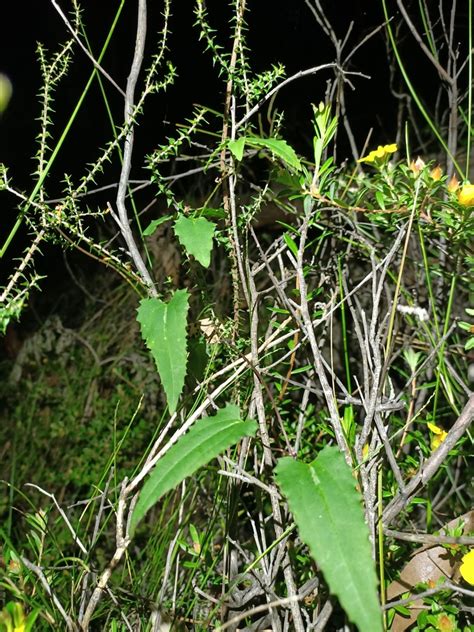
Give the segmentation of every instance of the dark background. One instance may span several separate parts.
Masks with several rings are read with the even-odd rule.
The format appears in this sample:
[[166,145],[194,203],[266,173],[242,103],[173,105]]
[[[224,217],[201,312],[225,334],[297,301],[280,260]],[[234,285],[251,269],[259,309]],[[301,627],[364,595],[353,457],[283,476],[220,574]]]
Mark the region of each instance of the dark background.
[[[3,12],[2,47],[0,70],[8,75],[13,85],[13,94],[9,107],[0,119],[0,161],[8,166],[13,186],[27,192],[32,190],[35,165],[32,157],[38,149],[34,139],[39,131],[40,104],[38,98],[41,82],[40,69],[35,50],[39,40],[52,52],[67,38],[66,27],[49,1],[43,0],[31,3],[11,2]],[[170,25],[169,57],[177,69],[178,79],[166,92],[149,97],[136,134],[132,178],[149,178],[149,172],[143,169],[144,156],[175,133],[175,125],[190,116],[196,103],[222,111],[224,87],[194,23],[193,2],[173,3]],[[334,50],[303,0],[249,0],[247,18],[249,27],[248,42],[253,70],[261,71],[280,61],[285,65],[287,76],[306,68],[334,61]],[[370,145],[393,142],[397,127],[397,103],[390,90],[387,44],[382,28],[356,52],[348,69],[368,74],[371,79],[353,78],[355,90],[346,90],[347,107],[359,152],[373,129]],[[86,163],[93,163],[111,136],[111,129],[98,85],[95,81],[48,177],[48,194],[52,199],[61,195],[65,171],[77,182]],[[280,91],[275,106],[286,112],[284,136],[302,155],[311,156],[311,105],[324,99],[327,80],[333,77],[331,70],[298,80]],[[343,39],[352,21],[353,26],[345,54],[384,21],[382,7],[379,1],[357,0],[349,2],[322,1],[322,5],[339,38]],[[56,92],[52,147],[62,132],[91,72],[91,63],[76,45],[70,71],[60,83]],[[102,65],[124,89],[133,53],[137,2],[128,0]],[[416,86],[426,103],[434,102],[440,80],[424,60],[412,38],[401,31],[399,44],[416,80]],[[119,2],[82,2],[84,23],[96,58],[109,29]],[[37,263],[37,271],[49,277],[41,283],[44,291],[53,285],[53,292],[65,275],[61,249],[52,245]],[[219,43],[229,52],[230,9],[226,2],[213,0],[206,3],[210,21],[216,30]],[[147,45],[149,51],[154,52],[158,32],[162,27],[161,2],[149,2]],[[10,273],[13,258],[18,257],[29,240],[24,227],[16,236],[0,265],[3,280]],[[17,216],[16,200],[4,192],[1,197],[2,215],[0,234],[2,244]],[[107,91],[117,125],[123,118],[123,98],[108,84]],[[107,167],[98,185],[117,181],[118,164]],[[345,136],[341,133],[338,149],[338,161],[352,157]],[[91,265],[80,255],[71,255],[81,267]],[[154,192],[148,191],[138,202],[146,206]],[[110,194],[94,201],[103,204],[114,195]],[[61,2],[62,9],[67,12],[71,5]],[[402,84],[398,78],[396,88],[401,90]]]
[[[28,20],[23,3],[10,3],[2,37],[3,42],[0,69],[9,76],[13,84],[13,97],[0,122],[0,161],[7,164],[17,186],[29,189],[34,164],[29,157],[36,151],[35,137],[40,128],[36,119],[40,112],[38,99],[41,77],[35,51],[37,40],[52,52],[66,39],[65,25],[50,3],[44,0],[28,5]],[[191,3],[174,4],[171,21],[170,58],[177,68],[178,80],[166,92],[149,98],[136,140],[135,165],[139,169],[141,156],[174,133],[174,125],[189,116],[195,103],[207,105],[218,110],[223,108],[223,84],[212,65],[211,55],[198,40]],[[250,0],[247,16],[249,24],[248,41],[254,70],[263,71],[278,61],[284,63],[288,76],[302,69],[334,61],[334,51],[302,0],[265,2],[258,0]],[[351,69],[369,74],[372,79],[353,78],[356,90],[348,99],[358,143],[362,145],[370,128],[376,127],[379,141],[391,141],[396,124],[388,83],[386,47],[382,30],[354,55]],[[79,177],[85,161],[92,162],[110,136],[110,129],[98,87],[94,84],[62,150],[50,184],[51,195],[60,194],[63,171]],[[300,151],[308,152],[311,129],[311,105],[324,99],[326,81],[332,76],[331,71],[324,71],[317,76],[300,79],[281,91],[276,106],[286,111],[287,135]],[[103,65],[119,85],[124,88],[133,52],[137,2],[127,1]],[[339,36],[343,37],[351,20],[355,23],[350,41],[354,45],[384,19],[378,3],[346,2],[342,12],[340,3],[326,2],[329,15]],[[59,136],[89,76],[91,63],[76,45],[69,75],[60,83],[56,95],[54,132]],[[83,19],[96,56],[109,28],[118,3],[109,1],[83,3]],[[229,51],[228,41],[230,9],[225,2],[216,0],[207,3],[211,22],[218,31],[218,41]],[[149,3],[149,23],[147,45],[151,52],[162,24],[160,3]],[[108,95],[115,107],[116,120],[119,124],[122,113],[122,97],[109,85]]]

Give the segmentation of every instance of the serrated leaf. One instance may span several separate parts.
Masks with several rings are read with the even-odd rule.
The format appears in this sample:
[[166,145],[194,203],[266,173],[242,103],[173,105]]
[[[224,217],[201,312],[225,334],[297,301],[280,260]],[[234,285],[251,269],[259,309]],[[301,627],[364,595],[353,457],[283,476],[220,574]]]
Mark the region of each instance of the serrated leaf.
[[286,141],[278,139],[269,138],[247,137],[244,139],[248,145],[268,149],[282,160],[288,165],[299,171],[302,167],[299,158],[294,150]]
[[131,529],[132,533],[148,511],[163,495],[178,485],[186,478],[216,457],[226,449],[246,436],[254,436],[258,426],[254,420],[241,421],[240,412],[238,406],[228,405],[214,416],[201,419],[159,460],[143,487],[141,491],[131,519]]
[[228,143],[228,147],[231,152],[238,161],[242,161],[245,145],[246,139],[245,137],[241,137],[235,140],[230,140]]
[[137,311],[137,319],[140,324],[142,336],[151,352],[155,362],[167,399],[169,410],[171,414],[175,412],[178,400],[183,388],[186,374],[187,354],[187,335],[186,328],[187,324],[188,300],[189,296],[186,290],[177,290],[167,304],[157,298],[148,298],[140,300],[140,305]]
[[195,259],[205,267],[209,267],[214,235],[216,225],[203,217],[190,218],[180,214],[174,225],[174,231],[182,246],[186,249],[187,253],[195,257]]
[[171,215],[167,215],[152,221],[150,223],[147,227],[143,232],[143,236],[151,236],[155,231],[158,226],[165,222],[169,220],[174,216]]
[[313,557],[322,570],[330,590],[337,596],[349,619],[358,626],[360,632],[382,632],[382,621],[377,592],[377,580],[369,542],[369,536],[361,505],[360,497],[355,488],[355,481],[350,470],[338,448],[329,446],[324,448],[310,465],[286,457],[279,460],[275,470],[277,483],[287,498],[302,540],[307,544]]

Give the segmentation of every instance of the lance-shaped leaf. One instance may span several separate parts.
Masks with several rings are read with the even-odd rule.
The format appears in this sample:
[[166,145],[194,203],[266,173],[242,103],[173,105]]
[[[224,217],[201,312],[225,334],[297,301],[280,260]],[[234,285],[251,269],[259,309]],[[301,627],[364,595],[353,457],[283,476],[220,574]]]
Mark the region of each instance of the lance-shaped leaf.
[[151,236],[161,224],[173,218],[172,217],[171,215],[167,215],[159,218],[155,220],[151,221],[142,234],[144,236]]
[[216,228],[215,224],[202,217],[192,218],[180,215],[176,221],[174,227],[175,233],[181,244],[189,254],[194,256],[197,261],[204,267],[208,267],[210,263],[210,259],[213,243],[213,236]]
[[278,139],[270,138],[246,137],[245,140],[246,144],[251,146],[268,149],[269,150],[289,166],[299,171],[302,169],[300,161],[295,151],[286,141]]
[[377,581],[367,527],[365,523],[360,497],[355,488],[355,480],[338,447],[325,447],[310,465],[296,461],[289,457],[279,459],[275,472],[278,484],[287,498],[302,540],[308,545],[312,556],[322,570],[330,590],[337,596],[349,619],[356,624],[360,632],[382,632],[382,621],[377,590]]
[[156,364],[166,396],[170,413],[175,413],[178,400],[183,388],[186,374],[187,354],[187,334],[186,330],[188,305],[188,294],[186,290],[177,290],[167,304],[156,298],[147,298],[142,300],[138,309],[137,319],[140,324],[142,336],[151,352]]
[[131,527],[131,533],[148,511],[167,492],[173,489],[189,476],[216,457],[226,449],[237,442],[245,436],[253,436],[258,428],[256,422],[251,420],[244,421],[240,420],[240,412],[238,406],[229,405],[212,417],[203,418],[194,424],[186,435],[182,436],[157,463],[141,491],[132,516]]

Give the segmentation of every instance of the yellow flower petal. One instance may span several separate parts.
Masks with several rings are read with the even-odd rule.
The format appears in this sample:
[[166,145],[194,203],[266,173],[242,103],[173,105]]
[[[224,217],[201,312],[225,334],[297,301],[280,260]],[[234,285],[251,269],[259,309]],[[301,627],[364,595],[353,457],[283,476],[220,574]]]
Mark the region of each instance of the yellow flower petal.
[[441,428],[432,423],[428,422],[427,425],[429,429],[433,434],[431,438],[431,447],[432,451],[435,451],[447,437],[447,432]]
[[458,201],[461,205],[466,206],[474,206],[474,185],[470,184],[464,184],[460,190],[458,194]]
[[474,548],[467,553],[467,554],[463,556],[462,560],[462,564],[460,570],[461,575],[466,582],[474,586]]
[[388,144],[390,145],[381,146],[379,145],[376,150],[371,151],[368,155],[359,159],[358,162],[379,162],[383,159],[387,157],[388,155],[397,151],[397,144]]

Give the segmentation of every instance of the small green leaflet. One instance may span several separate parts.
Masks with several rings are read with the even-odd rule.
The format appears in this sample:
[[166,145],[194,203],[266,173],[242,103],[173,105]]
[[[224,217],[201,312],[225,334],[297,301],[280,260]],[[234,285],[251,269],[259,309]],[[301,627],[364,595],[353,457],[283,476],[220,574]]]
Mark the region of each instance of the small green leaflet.
[[245,137],[241,137],[236,140],[229,140],[228,145],[229,149],[236,159],[236,160],[241,161],[243,157],[244,148],[246,139]]
[[216,225],[203,217],[190,218],[183,215],[179,215],[175,223],[174,228],[175,233],[181,244],[186,250],[188,254],[192,255],[201,265],[207,268],[210,264],[210,259],[213,243],[213,238]]
[[174,216],[171,215],[167,215],[152,221],[150,223],[147,227],[143,232],[143,236],[151,236],[155,231],[158,226],[165,222],[169,220]]
[[349,619],[356,624],[360,632],[382,632],[382,619],[377,590],[377,579],[369,541],[369,534],[364,519],[360,496],[355,488],[355,480],[338,447],[328,446],[323,449],[315,460],[309,465],[287,457],[279,459],[275,471],[277,483],[287,498],[302,540],[308,545],[312,556],[321,569],[331,592],[337,596]]
[[300,161],[294,149],[283,140],[271,138],[262,138],[250,136],[251,137],[241,137],[236,140],[227,142],[229,149],[237,160],[241,161],[243,157],[244,148],[246,144],[255,147],[269,150],[286,164],[291,167],[299,171],[302,169]]
[[142,336],[154,358],[167,399],[169,410],[171,414],[175,412],[178,400],[183,388],[186,374],[187,356],[187,324],[188,300],[189,296],[186,290],[177,290],[167,304],[156,298],[146,298],[141,300],[137,313],[137,319],[140,324]]
[[157,463],[141,491],[131,519],[131,533],[152,506],[153,507],[164,494],[175,488],[187,477],[212,460],[225,450],[239,441],[246,436],[254,436],[258,426],[254,420],[241,421],[239,408],[234,405],[228,405],[223,409],[218,411],[215,416],[203,418],[196,422],[191,428],[188,433],[181,437]]
[[283,237],[286,244],[292,253],[295,257],[298,257],[298,248],[295,242],[289,234],[290,233],[284,233]]

